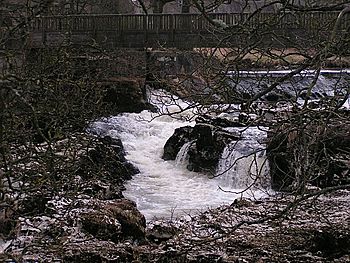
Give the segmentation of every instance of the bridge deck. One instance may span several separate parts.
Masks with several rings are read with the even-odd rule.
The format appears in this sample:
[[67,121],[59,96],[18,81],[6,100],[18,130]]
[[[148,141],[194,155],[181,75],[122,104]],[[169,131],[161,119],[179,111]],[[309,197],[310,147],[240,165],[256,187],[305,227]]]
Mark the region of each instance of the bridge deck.
[[[284,45],[288,42],[298,40],[300,45],[304,45],[306,40],[316,43],[329,37],[339,14],[338,12],[308,12],[290,13],[262,13],[254,15],[243,13],[208,14],[221,27],[215,27],[200,14],[120,15],[113,14],[101,15],[85,15],[47,16],[37,17],[31,21],[30,27],[31,45],[36,46],[44,45],[57,46],[67,42],[75,44],[86,44],[94,41],[105,46],[116,47],[129,47],[134,48],[159,46],[170,47],[209,47],[218,46],[245,45],[253,41],[260,41],[266,45]],[[339,32],[348,33],[350,26],[350,15],[346,14],[337,28]],[[310,33],[314,37],[310,40]],[[227,38],[221,42],[223,36]]]

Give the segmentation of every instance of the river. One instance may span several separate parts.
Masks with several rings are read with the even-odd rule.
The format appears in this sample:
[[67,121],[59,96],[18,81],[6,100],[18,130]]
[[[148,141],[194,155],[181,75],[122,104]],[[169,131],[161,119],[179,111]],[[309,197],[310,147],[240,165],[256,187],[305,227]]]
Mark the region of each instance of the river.
[[[171,218],[185,216],[223,204],[231,203],[237,198],[244,196],[251,198],[261,198],[272,193],[269,186],[269,179],[268,166],[265,155],[263,140],[266,136],[267,127],[251,127],[242,133],[243,139],[234,145],[230,145],[224,150],[222,159],[218,162],[217,177],[211,178],[203,174],[187,171],[186,166],[186,145],[180,152],[176,161],[165,161],[161,158],[164,145],[176,128],[187,125],[194,126],[194,121],[190,119],[195,114],[191,110],[186,111],[182,110],[187,104],[181,101],[178,106],[166,106],[164,102],[158,103],[158,107],[167,107],[166,111],[170,114],[180,110],[180,114],[169,116],[158,116],[148,111],[144,111],[139,114],[133,113],[126,113],[95,122],[94,127],[102,131],[103,135],[121,138],[126,151],[126,158],[134,164],[141,171],[126,183],[125,197],[135,201],[139,209],[149,221],[160,217]],[[332,72],[325,71],[320,75],[314,96],[323,95],[333,95],[335,91],[331,88],[339,81],[335,78],[328,78],[327,75],[337,75],[340,71]],[[251,175],[258,172],[264,175],[259,188],[251,188],[242,195],[241,191],[249,187],[254,180]],[[299,91],[307,85],[301,81],[296,81],[297,85],[284,84],[280,87],[295,92],[295,86]],[[247,76],[243,80],[246,87],[255,81],[250,72],[244,72]],[[258,150],[258,154],[254,158],[245,156]],[[156,92],[153,99],[155,101],[164,95]],[[274,75],[285,74],[285,70],[280,72],[273,72]],[[343,106],[349,108],[349,97]],[[306,72],[304,77],[308,77],[313,72]],[[254,72],[255,79],[261,73]],[[230,132],[242,132],[237,129]]]

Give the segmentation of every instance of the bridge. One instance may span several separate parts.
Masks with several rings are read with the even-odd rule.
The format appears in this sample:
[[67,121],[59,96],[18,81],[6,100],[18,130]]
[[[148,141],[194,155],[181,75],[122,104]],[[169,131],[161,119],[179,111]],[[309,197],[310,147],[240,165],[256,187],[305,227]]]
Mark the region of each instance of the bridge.
[[[206,18],[201,14],[167,14],[133,15],[106,14],[100,15],[89,14],[85,15],[49,16],[39,16],[30,21],[29,30],[28,45],[32,47],[51,46],[60,46],[68,43],[77,45],[98,44],[104,47],[115,48],[119,47],[136,48],[154,47],[181,48],[210,47],[227,47],[247,45],[254,43],[260,43],[260,45],[279,47],[289,45],[312,46],[329,39],[338,16],[340,12],[284,12],[282,13],[258,13],[253,15],[246,13],[218,13],[208,14]],[[337,31],[338,36],[349,36],[350,14],[345,14],[341,19]]]

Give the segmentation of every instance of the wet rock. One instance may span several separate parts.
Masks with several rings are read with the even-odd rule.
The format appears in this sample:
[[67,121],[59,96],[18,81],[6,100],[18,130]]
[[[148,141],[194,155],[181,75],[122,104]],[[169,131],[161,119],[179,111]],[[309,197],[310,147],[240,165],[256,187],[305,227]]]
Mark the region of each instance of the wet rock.
[[165,160],[175,160],[178,152],[179,152],[182,146],[193,139],[192,133],[193,129],[193,127],[189,126],[179,128],[175,129],[174,134],[169,138],[164,146],[164,150],[162,158]]
[[245,127],[250,122],[249,118],[250,117],[246,114],[241,113],[239,116],[237,121],[224,118],[216,117],[214,118],[207,115],[204,115],[196,118],[196,123],[203,123],[221,127],[223,128],[230,127]]
[[96,143],[93,148],[89,150],[86,157],[84,155],[81,159],[80,166],[77,172],[81,177],[88,178],[100,174],[101,176],[99,179],[102,181],[112,182],[113,179],[116,183],[121,183],[132,178],[133,175],[140,171],[130,163],[126,161],[124,156],[125,154],[123,146],[120,140],[116,139],[113,139],[108,136],[106,136]]
[[145,237],[145,232],[146,222],[145,218],[139,211],[136,207],[136,204],[132,201],[125,199],[116,200],[106,205],[105,209],[110,212],[113,217],[120,223],[121,227],[121,231],[124,237],[131,237],[136,240],[143,240]]
[[193,132],[193,136],[197,139],[195,143],[190,148],[188,153],[189,157],[189,162],[188,169],[193,171],[200,172],[205,172],[214,173],[219,160],[226,145],[228,145],[231,141],[236,140],[240,138],[235,135],[231,133],[225,131],[215,126],[208,124],[197,124],[194,128]]
[[213,134],[214,126],[206,124],[198,124],[194,127],[193,134],[197,138],[196,143],[191,146],[188,153],[189,157],[189,169],[197,172],[204,171],[210,171],[215,168],[221,155],[224,145],[220,142],[216,141]]
[[187,168],[192,171],[201,172],[213,172],[215,169],[225,146],[233,140],[237,140],[240,136],[235,135],[220,128],[220,127],[201,122],[192,127],[187,126],[176,129],[173,135],[169,138],[164,147],[163,159],[167,160],[172,159],[174,160],[183,145],[188,142],[193,141],[188,150],[189,162]]

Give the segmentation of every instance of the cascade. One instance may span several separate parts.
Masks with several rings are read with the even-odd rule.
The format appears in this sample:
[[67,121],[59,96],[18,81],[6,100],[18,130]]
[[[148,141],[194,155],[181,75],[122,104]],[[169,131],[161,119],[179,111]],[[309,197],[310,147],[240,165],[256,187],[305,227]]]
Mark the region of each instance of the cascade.
[[185,143],[181,148],[178,153],[175,160],[175,164],[177,165],[181,165],[185,167],[186,167],[189,161],[189,158],[188,153],[189,149],[194,142],[195,141],[192,141]]
[[[241,189],[258,188],[269,189],[270,187],[269,172],[268,162],[265,152],[265,146],[258,141],[266,138],[266,131],[263,131],[256,127],[251,127],[242,131],[242,139],[238,141],[233,142],[226,146],[218,163],[216,174],[228,188]],[[239,131],[239,128],[231,128],[231,130]]]
[[[169,113],[172,117],[164,115],[159,117],[148,111],[144,111],[139,114],[127,113],[97,121],[91,127],[97,134],[120,138],[124,145],[127,159],[140,169],[140,174],[135,175],[126,185],[125,197],[135,201],[139,209],[149,220],[155,217],[172,217],[190,213],[227,203],[232,203],[237,197],[248,196],[256,198],[265,196],[270,186],[268,165],[265,154],[265,146],[262,142],[266,136],[267,129],[263,127],[235,128],[225,128],[228,132],[241,133],[242,139],[227,145],[223,152],[214,178],[209,178],[205,175],[186,170],[188,159],[188,151],[192,142],[186,143],[181,149],[175,161],[165,161],[161,158],[164,144],[177,127],[195,124],[182,119],[193,119],[193,111],[185,110],[188,104],[177,99],[175,104],[168,98],[175,98],[159,93],[149,99],[152,104],[156,105],[161,112]],[[327,74],[334,74],[330,72],[322,72],[314,91],[327,97],[335,91],[330,87],[341,87],[337,79],[329,78]],[[294,93],[304,89],[309,81],[295,79],[290,83],[283,83],[280,88],[286,92]],[[241,84],[243,88],[254,88],[254,80],[248,83],[245,79]],[[257,186],[249,188],[254,181],[258,182]],[[250,189],[242,195],[241,193],[246,187]],[[344,106],[349,108],[349,98]],[[305,75],[311,74],[313,72],[306,72]],[[225,115],[231,115],[228,110]],[[246,72],[248,76],[251,72]],[[174,111],[179,113],[174,115]]]
[[[126,153],[126,158],[134,164],[141,171],[125,184],[127,190],[123,192],[125,197],[136,202],[139,209],[145,216],[149,220],[155,217],[178,217],[189,213],[193,213],[223,204],[231,203],[237,198],[243,195],[223,191],[219,188],[236,192],[240,189],[234,189],[231,187],[227,187],[227,183],[220,178],[210,178],[206,175],[189,171],[186,169],[187,155],[188,150],[192,142],[185,144],[178,154],[177,161],[164,161],[161,157],[163,153],[163,147],[168,138],[172,135],[175,129],[182,126],[190,125],[194,126],[194,122],[187,122],[167,116],[164,116],[154,119],[152,113],[148,111],[144,111],[139,114],[131,113],[126,113],[98,121],[93,124],[91,128],[101,136],[107,135],[120,138],[123,142]],[[257,198],[264,196],[265,192],[255,191],[244,194],[248,196],[254,195]],[[190,114],[182,112],[181,114]]]

